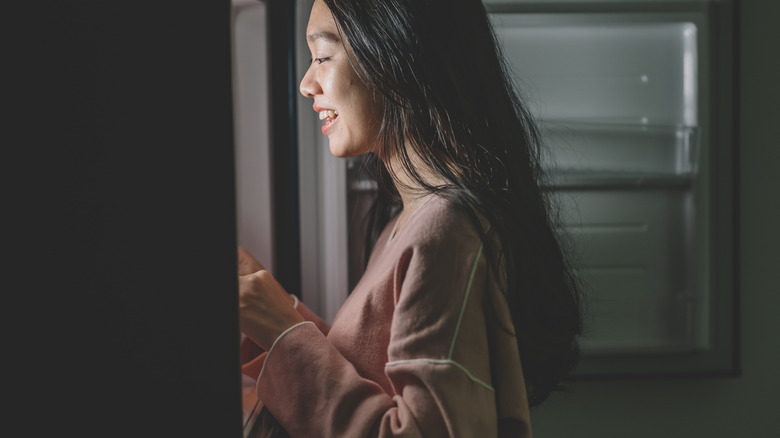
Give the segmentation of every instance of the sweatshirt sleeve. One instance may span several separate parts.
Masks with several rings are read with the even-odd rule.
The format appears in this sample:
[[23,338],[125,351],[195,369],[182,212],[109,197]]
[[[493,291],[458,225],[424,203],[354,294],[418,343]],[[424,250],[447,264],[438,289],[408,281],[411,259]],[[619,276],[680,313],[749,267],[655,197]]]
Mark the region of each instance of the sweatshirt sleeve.
[[314,325],[303,323],[279,337],[269,353],[258,381],[258,396],[291,437],[337,436],[342,437],[395,437],[496,436],[498,423],[494,390],[491,380],[485,313],[483,307],[488,271],[479,238],[445,239],[450,233],[444,233],[445,238],[423,239],[419,245],[408,248],[395,264],[393,290],[395,303],[385,372],[392,385],[393,393],[387,393],[377,383],[361,377],[354,367]]
[[329,324],[322,319],[316,314],[309,309],[302,301],[296,301],[295,309],[302,315],[305,320],[313,322],[318,329],[325,335],[327,335],[330,329]]
[[[256,380],[264,364],[267,353],[253,341],[242,333],[240,347],[240,359],[242,374]],[[296,297],[295,302],[295,307],[304,319],[313,323],[326,336],[330,328],[329,325],[300,301]]]

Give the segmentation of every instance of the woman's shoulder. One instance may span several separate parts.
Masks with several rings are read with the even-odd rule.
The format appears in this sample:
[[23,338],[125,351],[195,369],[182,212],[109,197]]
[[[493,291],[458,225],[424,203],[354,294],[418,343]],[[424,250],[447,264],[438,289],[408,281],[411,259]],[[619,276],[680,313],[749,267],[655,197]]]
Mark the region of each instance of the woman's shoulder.
[[478,245],[481,241],[481,234],[476,226],[483,226],[483,232],[486,228],[483,220],[478,224],[474,221],[481,217],[475,213],[470,213],[469,208],[461,204],[455,200],[443,194],[433,193],[425,202],[408,220],[402,233],[398,235],[399,241],[415,246],[452,247],[455,243],[459,247],[465,244],[469,246]]

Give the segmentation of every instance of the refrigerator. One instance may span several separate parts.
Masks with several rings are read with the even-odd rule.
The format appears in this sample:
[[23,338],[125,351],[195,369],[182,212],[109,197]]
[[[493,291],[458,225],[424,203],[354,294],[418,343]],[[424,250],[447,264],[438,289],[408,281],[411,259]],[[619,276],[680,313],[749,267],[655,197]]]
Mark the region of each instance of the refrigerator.
[[[734,6],[732,0],[567,0],[485,0],[486,5],[513,78],[540,125],[546,146],[544,191],[561,216],[560,236],[572,245],[575,268],[584,282],[587,299],[585,333],[581,339],[582,361],[573,378],[674,375],[732,375],[738,371],[735,265],[734,84]],[[331,156],[310,101],[299,94],[296,85],[307,69],[310,57],[305,41],[305,29],[312,0],[297,0],[284,6],[256,0],[233,0],[233,60],[238,242],[258,256],[287,288],[326,320],[331,320],[361,274],[363,253],[360,220],[377,185],[360,172],[359,158],[342,159]]]
[[[359,216],[376,185],[359,173],[355,161],[331,158],[310,105],[296,90],[310,56],[303,38],[311,0],[236,0],[182,4],[86,2],[30,3],[18,21],[27,31],[9,54],[16,100],[9,128],[19,131],[7,141],[14,184],[9,185],[12,247],[6,308],[13,314],[9,358],[13,405],[8,418],[37,433],[72,429],[82,436],[163,436],[241,434],[241,378],[238,362],[236,243],[251,249],[287,289],[326,319],[331,319],[360,273]],[[514,76],[544,131],[549,150],[545,191],[562,209],[561,235],[573,243],[578,272],[586,281],[589,299],[581,362],[573,379],[683,375],[727,376],[739,373],[737,261],[736,106],[735,0],[485,0]]]

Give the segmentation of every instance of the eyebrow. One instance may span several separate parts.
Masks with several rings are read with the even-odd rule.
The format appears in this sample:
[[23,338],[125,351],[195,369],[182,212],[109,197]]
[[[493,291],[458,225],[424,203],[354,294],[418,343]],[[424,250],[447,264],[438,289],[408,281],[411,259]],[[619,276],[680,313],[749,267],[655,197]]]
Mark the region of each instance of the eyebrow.
[[307,40],[312,43],[318,40],[326,40],[330,42],[339,42],[340,38],[335,33],[327,31],[321,31],[317,32],[313,32],[307,36]]

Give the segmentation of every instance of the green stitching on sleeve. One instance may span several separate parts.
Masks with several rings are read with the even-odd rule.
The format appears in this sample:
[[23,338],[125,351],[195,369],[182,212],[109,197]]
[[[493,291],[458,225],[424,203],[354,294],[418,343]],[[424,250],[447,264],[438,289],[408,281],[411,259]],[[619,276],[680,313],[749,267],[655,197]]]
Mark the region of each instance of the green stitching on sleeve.
[[422,358],[418,359],[399,360],[386,363],[386,367],[390,367],[396,365],[418,363],[427,363],[441,365],[452,365],[464,372],[470,380],[482,386],[490,391],[495,392],[494,388],[488,384],[474,376],[462,365],[452,360]]
[[463,300],[459,316],[456,326],[448,356],[447,358],[451,360],[462,320],[470,294],[473,280],[477,265],[478,262],[482,254],[484,244],[481,244],[474,261],[470,275],[464,299]]

